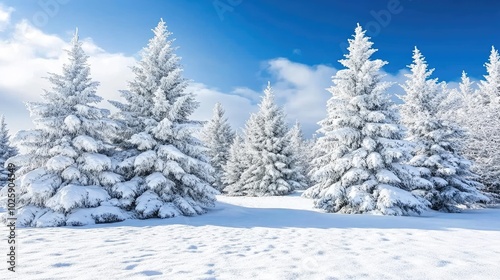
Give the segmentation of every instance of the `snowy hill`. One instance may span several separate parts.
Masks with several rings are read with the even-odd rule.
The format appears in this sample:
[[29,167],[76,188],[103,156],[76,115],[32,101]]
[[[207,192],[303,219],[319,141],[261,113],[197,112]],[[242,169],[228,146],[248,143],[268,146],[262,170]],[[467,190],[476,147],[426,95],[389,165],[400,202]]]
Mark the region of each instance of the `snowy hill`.
[[[313,209],[311,200],[300,197],[300,191],[289,196],[252,198],[219,196],[216,209],[202,216],[165,219],[127,220],[123,222],[79,227],[39,228],[18,228],[18,279],[230,279],[462,279],[497,279],[500,260],[500,209],[486,209],[470,210],[457,214],[429,212],[421,217],[409,217],[327,214]],[[0,234],[7,236],[6,228],[2,227]]]

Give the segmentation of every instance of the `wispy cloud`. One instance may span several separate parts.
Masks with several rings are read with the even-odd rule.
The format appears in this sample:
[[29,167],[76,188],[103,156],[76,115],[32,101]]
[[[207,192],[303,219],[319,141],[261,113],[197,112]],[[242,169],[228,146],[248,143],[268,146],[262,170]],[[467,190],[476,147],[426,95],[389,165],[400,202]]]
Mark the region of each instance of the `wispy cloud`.
[[0,32],[4,31],[6,27],[7,27],[10,25],[10,21],[12,12],[14,12],[14,8],[10,7],[6,7],[2,4],[0,2]]
[[[14,23],[10,22],[10,15],[14,10],[8,7],[0,6],[0,26],[10,26],[4,32],[0,32],[0,108],[0,114],[5,114],[11,132],[33,127],[31,121],[23,102],[40,100],[43,89],[50,89],[50,84],[45,78],[48,72],[60,73],[62,65],[67,60],[66,51],[72,30],[67,30],[67,38],[47,33],[32,25],[27,19]],[[288,122],[292,124],[297,120],[301,121],[306,135],[310,136],[318,129],[317,122],[326,116],[326,102],[332,95],[325,89],[332,85],[332,77],[338,69],[325,65],[308,65],[292,61],[286,58],[276,58],[262,62],[263,68],[261,74],[269,77],[276,94],[277,102],[285,108]],[[265,83],[259,88],[250,88],[243,85],[236,85],[230,92],[224,92],[216,88],[217,85],[208,85],[194,82],[187,89],[195,94],[200,104],[193,117],[199,120],[207,120],[211,117],[213,105],[217,102],[221,102],[225,108],[228,119],[237,130],[241,129],[251,113],[257,111]],[[130,67],[136,63],[135,57],[106,51],[91,39],[83,37],[84,49],[90,57],[91,73],[93,79],[101,83],[97,93],[107,100],[121,100],[119,90],[127,88],[127,84],[133,77]],[[385,80],[403,84],[405,79],[404,75],[408,70],[404,69],[393,75],[387,73]],[[396,84],[390,90],[390,94],[402,94],[402,89]],[[109,103],[104,102],[99,105],[114,110]],[[81,30],[80,34],[85,36],[85,30]]]
[[[27,111],[23,103],[27,101],[35,101],[40,100],[43,90],[50,90],[50,85],[47,79],[48,73],[60,73],[63,64],[67,58],[65,50],[69,47],[68,42],[70,38],[61,38],[55,35],[48,34],[33,26],[26,20],[22,20],[13,25],[8,31],[0,34],[0,85],[0,113],[5,114],[11,132],[31,128],[32,124]],[[119,53],[109,53],[99,47],[89,38],[83,38],[83,48],[90,57],[88,62],[91,66],[91,76],[101,84],[97,93],[105,99],[120,99],[118,89],[126,89],[127,81],[133,76],[129,67],[135,63],[135,59]],[[102,102],[103,107],[112,107],[106,102]],[[2,7],[3,11],[7,8]]]

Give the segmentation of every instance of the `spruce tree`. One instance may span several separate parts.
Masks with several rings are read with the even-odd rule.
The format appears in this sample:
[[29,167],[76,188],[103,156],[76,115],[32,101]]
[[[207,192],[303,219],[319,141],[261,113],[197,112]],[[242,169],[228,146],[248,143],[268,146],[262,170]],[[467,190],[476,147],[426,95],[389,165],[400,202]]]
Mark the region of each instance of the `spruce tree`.
[[474,92],[473,86],[474,84],[470,79],[465,71],[462,72],[461,81],[459,85],[459,90],[458,92],[460,96],[461,96],[463,100],[466,100],[475,93]]
[[6,185],[8,177],[9,171],[7,170],[6,161],[17,154],[17,149],[10,144],[8,131],[4,116],[0,117],[0,188],[2,188]]
[[459,122],[459,117],[463,114],[467,107],[474,97],[475,90],[473,88],[474,83],[470,79],[467,75],[465,71],[462,72],[461,81],[457,89],[445,90],[446,95],[443,101],[440,105],[440,111],[437,113],[445,119],[453,121]]
[[492,103],[500,104],[500,56],[497,50],[493,46],[490,54],[489,61],[485,65],[488,74],[484,76],[484,80],[480,81],[479,85],[480,93],[483,103],[487,104]]
[[224,110],[219,102],[216,104],[213,110],[213,117],[204,127],[201,138],[208,149],[207,154],[210,160],[210,163],[215,170],[214,176],[216,181],[212,184],[217,190],[222,191],[223,187],[222,179],[223,167],[226,163],[229,157],[229,150],[234,138],[234,134],[228,122],[227,118],[224,117]]
[[223,168],[222,180],[223,186],[222,192],[226,194],[226,188],[235,184],[240,180],[241,176],[245,170],[246,166],[248,166],[247,162],[249,159],[245,153],[245,148],[243,140],[240,135],[236,134],[232,143],[229,150],[229,154],[228,159]]
[[113,171],[112,147],[107,142],[112,138],[116,125],[107,118],[109,111],[92,106],[102,100],[96,93],[98,83],[91,79],[86,55],[76,33],[70,44],[69,54],[69,62],[63,66],[62,74],[50,74],[49,80],[52,85],[52,89],[44,92],[42,102],[30,102],[28,106],[35,125],[35,129],[19,132],[14,139],[22,148],[23,153],[10,159],[19,169],[16,175],[18,190],[18,223],[22,226],[34,226],[39,227],[90,224],[125,220],[128,216],[114,205],[107,191],[123,179]]
[[242,154],[247,158],[243,160],[246,164],[242,169],[244,170],[239,179],[234,183],[226,187],[225,191],[230,195],[261,196],[286,195],[296,189],[305,187],[305,178],[296,164],[296,156],[290,146],[290,139],[287,137],[288,129],[285,122],[285,116],[283,110],[275,104],[274,94],[269,83],[264,92],[265,94],[260,104],[258,113],[252,115],[246,125],[245,131],[244,146],[245,152]]
[[315,184],[302,195],[315,199],[315,207],[331,212],[348,213],[372,213],[388,215],[411,215],[420,213],[427,208],[428,202],[415,196],[412,191],[431,187],[430,182],[420,178],[418,170],[402,163],[406,158],[405,142],[401,140],[403,130],[398,123],[397,112],[386,91],[392,85],[381,81],[382,76],[379,70],[387,63],[379,59],[369,60],[376,51],[359,24],[355,30],[354,38],[349,40],[348,54],[340,62],[345,68],[337,72],[333,79],[334,84],[329,90],[333,95],[327,104],[327,117],[320,122],[321,128],[317,131],[322,134],[317,141],[315,148],[317,157],[313,160],[314,167],[311,172]]
[[188,119],[198,105],[192,93],[186,91],[187,80],[182,77],[182,69],[179,63],[180,58],[174,53],[173,41],[165,23],[162,19],[153,31],[155,35],[141,53],[141,59],[133,69],[135,77],[129,84],[129,89],[121,92],[127,103],[112,102],[120,111],[116,118],[122,121],[127,126],[121,137],[122,160],[117,169],[126,181],[114,187],[112,194],[119,202],[122,208],[133,211],[140,218],[149,218],[154,217],[165,218],[181,215],[189,216],[205,213],[208,208],[214,206],[217,192],[210,184],[213,180],[213,171],[201,141],[192,135],[202,127],[202,122]]
[[299,176],[303,176],[300,178],[296,178],[295,182],[296,181],[301,182],[301,186],[296,189],[304,189],[308,187],[310,182],[307,176],[310,168],[310,149],[309,151],[310,146],[308,142],[304,138],[301,126],[297,120],[293,127],[288,132],[287,136],[290,141],[289,147],[292,151],[292,155],[296,158],[293,161],[295,166],[296,172],[293,173]]
[[500,130],[500,57],[497,50],[493,47],[488,61],[485,65],[487,73],[479,85],[479,91],[475,92],[465,105],[463,110],[459,111],[457,119],[467,132],[467,139],[464,154],[474,162],[472,170],[480,175],[481,181],[486,187],[486,190],[491,193],[496,193],[497,198],[500,199],[500,165],[496,163],[500,162]]
[[[458,205],[470,206],[477,202],[489,200],[477,190],[483,186],[475,180],[475,175],[470,170],[470,162],[460,154],[463,132],[459,126],[452,122],[446,120],[440,116],[441,105],[445,99],[446,93],[436,79],[429,79],[434,69],[429,69],[424,57],[416,47],[413,54],[413,62],[409,67],[412,73],[405,75],[408,79],[402,86],[406,93],[401,97],[404,103],[401,107],[402,122],[408,128],[407,139],[415,144],[409,164],[426,172],[425,178],[434,184],[431,190],[423,190],[419,194],[431,202],[431,209],[448,212],[459,212]],[[467,84],[463,84],[466,91]]]

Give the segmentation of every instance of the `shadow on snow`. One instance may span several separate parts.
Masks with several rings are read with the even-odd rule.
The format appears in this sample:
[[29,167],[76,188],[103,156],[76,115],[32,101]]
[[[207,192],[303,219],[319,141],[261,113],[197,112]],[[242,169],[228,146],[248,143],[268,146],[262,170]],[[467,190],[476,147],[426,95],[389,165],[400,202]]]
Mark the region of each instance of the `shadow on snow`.
[[500,209],[483,209],[465,210],[461,213],[443,213],[431,211],[417,217],[398,216],[362,215],[325,213],[312,210],[307,210],[276,208],[250,208],[217,201],[216,207],[204,215],[189,217],[178,217],[167,219],[148,219],[142,220],[132,219],[116,223],[102,224],[77,227],[64,227],[74,229],[83,229],[109,227],[151,227],[171,225],[183,225],[196,227],[205,226],[210,226],[236,228],[286,228],[337,229],[357,228],[376,229],[407,229],[440,230],[466,229],[475,230],[500,231]]

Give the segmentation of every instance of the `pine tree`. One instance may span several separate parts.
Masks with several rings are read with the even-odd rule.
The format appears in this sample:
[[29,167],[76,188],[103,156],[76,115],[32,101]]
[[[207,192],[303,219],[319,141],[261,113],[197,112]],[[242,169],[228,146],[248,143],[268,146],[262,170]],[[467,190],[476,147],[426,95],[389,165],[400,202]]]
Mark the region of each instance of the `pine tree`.
[[470,80],[470,79],[465,71],[462,72],[461,81],[459,85],[459,91],[458,91],[463,100],[467,100],[470,95],[471,97],[474,93],[473,85],[475,84]]
[[263,196],[282,195],[290,194],[294,189],[305,187],[305,176],[299,173],[302,171],[296,166],[296,156],[290,148],[290,141],[287,136],[288,129],[285,123],[285,116],[283,110],[275,104],[273,91],[269,83],[264,92],[266,94],[259,105],[260,111],[252,115],[246,125],[245,132],[244,146],[245,150],[243,154],[248,158],[243,161],[247,164],[242,168],[244,171],[238,181],[226,187],[225,190],[230,195]]
[[129,84],[129,90],[121,92],[127,103],[111,102],[121,110],[117,117],[127,126],[122,136],[122,160],[117,169],[125,178],[125,182],[116,186],[113,190],[113,196],[118,199],[122,208],[133,211],[139,218],[161,217],[166,218],[181,215],[189,216],[205,213],[207,208],[214,206],[217,192],[210,184],[213,180],[213,169],[209,163],[202,142],[194,137],[193,133],[199,131],[202,122],[190,120],[189,117],[198,106],[192,93],[186,92],[187,80],[182,77],[182,69],[179,63],[180,58],[174,53],[173,41],[165,23],[162,19],[153,31],[154,35],[142,52],[142,58],[133,69],[136,78]]
[[289,147],[292,151],[292,155],[296,158],[293,161],[295,165],[295,169],[298,171],[294,173],[298,176],[303,176],[300,178],[296,178],[295,181],[301,182],[301,186],[296,189],[304,189],[308,187],[310,182],[306,175],[308,174],[310,167],[309,165],[310,161],[308,161],[310,158],[309,146],[304,138],[300,124],[297,120],[293,127],[288,131],[287,137],[290,141]]
[[[469,206],[481,201],[489,200],[477,190],[483,186],[475,180],[476,176],[470,171],[470,162],[460,155],[461,145],[461,139],[464,135],[460,127],[453,123],[444,119],[440,115],[441,105],[445,99],[446,93],[442,88],[443,84],[439,84],[436,79],[429,79],[435,69],[429,69],[424,57],[416,47],[413,54],[413,63],[409,67],[412,73],[405,75],[408,79],[402,86],[406,93],[401,99],[405,102],[401,107],[402,122],[408,128],[407,139],[415,144],[409,164],[415,167],[425,171],[427,180],[433,183],[433,188],[429,190],[423,190],[419,194],[431,202],[431,209],[448,212],[459,212],[458,205]],[[467,91],[468,81],[464,79],[463,89]]]
[[223,167],[226,163],[229,157],[229,150],[234,138],[234,134],[228,122],[227,118],[224,117],[224,110],[219,102],[216,104],[213,110],[213,117],[205,126],[201,137],[208,149],[207,155],[210,159],[210,164],[215,168],[215,180],[213,185],[217,190],[222,191],[223,187],[222,179]]
[[339,70],[333,78],[334,85],[328,90],[334,95],[327,103],[327,117],[320,122],[321,128],[317,131],[322,134],[317,141],[315,148],[316,157],[313,161],[312,177],[316,184],[304,192],[303,196],[315,199],[315,207],[331,212],[350,213],[375,213],[387,215],[407,215],[418,214],[427,208],[427,202],[411,193],[416,190],[430,188],[432,184],[418,176],[419,171],[402,163],[406,158],[405,142],[401,140],[402,136],[402,128],[398,125],[397,112],[386,91],[392,85],[381,81],[382,76],[379,70],[387,63],[381,60],[369,60],[376,51],[359,24],[355,30],[354,38],[349,40],[348,52],[345,59],[339,61],[346,69]]
[[0,117],[0,188],[2,188],[6,185],[8,177],[9,172],[7,170],[6,161],[13,156],[17,155],[17,149],[10,145],[8,131],[4,116]]
[[484,80],[480,82],[478,91],[472,95],[461,111],[458,111],[457,119],[467,132],[466,146],[463,153],[474,162],[472,170],[480,175],[481,181],[486,187],[487,192],[498,194],[496,195],[500,200],[500,165],[496,163],[500,162],[500,130],[500,57],[497,50],[493,47],[488,61],[485,65],[487,73]]
[[438,114],[445,119],[453,121],[453,120],[457,121],[457,117],[463,113],[463,112],[475,96],[475,91],[473,88],[474,83],[470,79],[467,75],[465,71],[463,71],[462,74],[458,89],[445,90],[446,94],[445,98],[440,105],[440,110]]
[[248,166],[248,161],[249,159],[245,153],[245,148],[243,140],[240,135],[236,134],[232,143],[229,150],[229,154],[228,159],[226,163],[223,167],[222,181],[223,185],[223,193],[227,187],[236,184],[240,180],[241,176],[245,170],[246,166]]
[[23,148],[23,153],[8,160],[20,168],[16,174],[18,190],[18,223],[23,226],[33,226],[37,227],[90,224],[125,220],[128,216],[114,205],[107,191],[123,179],[112,171],[114,162],[111,157],[113,149],[108,143],[117,126],[107,118],[109,111],[92,106],[102,100],[96,93],[98,82],[92,81],[86,55],[76,33],[70,44],[69,54],[69,63],[64,65],[62,75],[50,74],[49,80],[53,89],[44,92],[42,102],[33,102],[28,105],[36,129],[18,132],[14,140]]
[[489,59],[489,62],[485,63],[485,65],[488,75],[484,76],[485,80],[481,81],[479,85],[480,92],[482,99],[483,103],[488,104],[492,102],[499,104],[500,102],[500,56],[497,50],[493,46],[491,52]]

